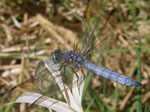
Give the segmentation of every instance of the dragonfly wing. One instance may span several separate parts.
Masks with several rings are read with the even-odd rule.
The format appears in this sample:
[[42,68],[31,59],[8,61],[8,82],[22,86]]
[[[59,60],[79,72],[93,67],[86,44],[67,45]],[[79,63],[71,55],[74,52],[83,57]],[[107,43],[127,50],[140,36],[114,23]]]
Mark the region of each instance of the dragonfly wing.
[[[34,102],[34,104],[38,104],[46,99],[44,98],[46,97],[42,97],[45,96],[50,97],[56,99],[61,99],[63,102],[64,98],[62,92],[61,93],[62,89],[62,87],[61,86],[61,90],[60,89],[60,85],[62,86],[62,82],[61,77],[60,71],[58,70],[59,68],[57,64],[53,64],[49,62],[52,62],[48,60],[44,61],[39,62],[39,64],[38,65],[35,72],[35,76],[30,79],[26,80],[12,88],[10,91],[12,94],[12,95],[17,97],[21,94],[25,92],[32,92],[41,94],[42,96]],[[48,70],[46,66],[50,66]],[[48,71],[51,70],[50,69],[54,71],[52,72]],[[56,81],[57,78],[57,83]],[[47,64],[48,62],[48,65]]]
[[[27,92],[32,92],[41,94],[43,96],[39,97],[36,101],[34,101],[32,105],[35,104],[39,104],[47,99],[44,99],[48,97],[52,98],[56,99],[58,101],[65,101],[69,102],[70,99],[67,97],[69,97],[68,93],[71,93],[71,89],[73,91],[78,91],[79,89],[79,92],[74,92],[74,96],[82,97],[81,96],[81,95],[83,88],[83,83],[84,81],[82,75],[79,76],[79,78],[76,78],[74,74],[73,82],[69,84],[70,80],[69,82],[67,78],[66,80],[66,76],[68,78],[67,72],[66,75],[62,75],[62,73],[60,72],[58,64],[54,64],[53,62],[49,60],[47,60],[39,62],[35,71],[35,76],[31,79],[29,79],[20,84],[19,84],[11,89],[12,95],[14,96],[20,87],[23,91],[19,93],[23,94],[21,93],[26,91]],[[18,94],[17,97],[21,95],[20,94]],[[81,85],[80,86],[80,87],[77,86]],[[80,101],[79,101],[80,103],[82,102]],[[47,97],[45,97],[46,95]],[[73,78],[73,75],[72,76]],[[70,88],[71,87],[73,88]]]
[[[64,89],[65,90],[66,88],[65,87],[66,85],[68,89],[74,91],[72,90],[78,89],[78,93],[80,93],[81,95],[83,88],[84,82],[87,75],[82,73],[83,72],[78,72],[75,74],[74,75],[72,74],[67,75],[67,73],[63,73],[60,78],[60,75],[57,75],[61,73],[53,72],[54,69],[56,69],[56,67],[52,65],[54,65],[52,61],[45,61],[45,65],[47,69],[51,72],[52,72],[53,76],[55,79],[58,85],[64,96],[65,97],[66,97]],[[78,76],[78,77],[76,76],[77,74]],[[71,78],[71,83],[70,81]],[[58,67],[57,69],[59,69]]]
[[[100,21],[98,20],[97,19],[93,27],[89,33],[87,37],[85,37],[85,41],[83,45],[82,44],[81,53],[84,55],[91,55],[93,49],[95,48],[96,42],[102,35],[103,32],[108,22],[113,14],[114,14],[115,10],[114,8],[109,14],[105,20],[105,21],[101,28],[98,28],[99,26]],[[95,31],[98,30],[97,32]]]
[[87,50],[91,50],[93,45],[93,43],[95,39],[94,32],[96,29],[98,25],[98,20],[94,25],[94,26],[91,30],[89,34],[85,37],[85,41],[83,45],[82,46],[80,53],[84,54],[84,55],[89,51]]

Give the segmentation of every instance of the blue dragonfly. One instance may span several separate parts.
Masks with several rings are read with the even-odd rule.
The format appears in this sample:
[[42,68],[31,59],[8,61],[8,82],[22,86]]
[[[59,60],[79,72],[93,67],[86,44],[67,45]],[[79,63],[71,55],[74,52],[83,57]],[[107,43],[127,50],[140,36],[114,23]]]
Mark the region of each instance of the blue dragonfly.
[[[143,85],[138,82],[137,81],[133,79],[128,77],[128,76],[115,72],[114,72],[110,70],[97,65],[89,61],[88,57],[91,57],[91,53],[94,48],[94,44],[95,45],[98,38],[100,38],[102,31],[100,32],[95,36],[93,36],[95,30],[98,24],[99,23],[95,23],[94,27],[93,28],[89,34],[86,38],[86,42],[83,45],[80,51],[78,52],[76,52],[76,50],[69,51],[65,52],[63,52],[59,49],[57,49],[51,54],[51,58],[54,63],[71,63],[72,67],[72,71],[78,76],[76,73],[80,68],[84,68],[92,72],[96,75],[100,76],[113,81],[124,85],[130,86],[143,87]],[[116,9],[112,10],[108,17],[107,17],[105,22],[103,26],[104,28],[111,17],[112,15],[115,11],[115,10]]]
[[[78,83],[78,77],[79,79],[78,72],[81,69],[85,78],[83,80],[87,79],[86,78],[86,76],[83,70],[83,68],[94,73],[94,74],[113,81],[124,85],[131,86],[139,87],[143,87],[143,85],[135,80],[127,76],[110,70],[102,67],[91,62],[89,60],[92,54],[92,50],[93,50],[96,44],[96,41],[100,38],[103,31],[103,29],[96,34],[96,36],[93,34],[95,34],[95,30],[98,26],[98,22],[96,22],[93,27],[91,31],[88,34],[85,39],[86,39],[84,44],[82,46],[80,51],[78,53],[77,50],[78,45],[75,46],[73,50],[65,52],[63,52],[59,49],[57,49],[53,52],[51,53],[50,60],[55,64],[59,64],[60,66],[57,70],[53,70],[57,72],[57,71],[63,70],[61,69],[64,68],[63,71],[64,71],[62,75],[63,79],[63,81],[69,83],[69,82],[67,79],[66,70],[66,66],[68,66],[70,67],[72,72],[76,74],[77,80],[76,80]],[[18,87],[26,87],[23,85],[26,85],[28,83],[32,83],[32,88],[30,84],[30,86],[25,86],[28,87],[32,92],[35,89],[41,93],[42,94],[51,97],[51,96],[56,97],[60,97],[60,96],[56,94],[59,89],[57,86],[57,85],[49,73],[49,72],[46,67],[45,69],[43,61],[39,63],[35,72],[35,74],[36,76],[18,85],[13,87],[10,91],[12,91]],[[104,27],[106,26],[111,17],[115,11],[116,10],[112,10],[108,17],[107,17],[105,22],[103,26]],[[32,103],[34,104],[36,104],[44,100],[41,98]],[[48,59],[47,63],[49,61]],[[42,99],[41,101],[39,100]]]

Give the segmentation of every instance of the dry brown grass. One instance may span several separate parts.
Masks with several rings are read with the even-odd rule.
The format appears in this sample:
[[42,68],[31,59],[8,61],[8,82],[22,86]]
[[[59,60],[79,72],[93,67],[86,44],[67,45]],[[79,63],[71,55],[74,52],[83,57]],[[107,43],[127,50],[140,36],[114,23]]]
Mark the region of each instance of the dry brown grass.
[[[80,1],[74,0],[70,1],[70,7],[72,8],[67,7],[67,3],[53,0],[50,2],[47,0],[42,0],[38,2],[33,0],[24,0],[23,3],[20,3],[15,0],[7,1],[9,0],[1,0],[0,3],[0,72],[0,88],[1,100],[3,97],[3,95],[9,88],[18,83],[33,76],[37,63],[42,59],[47,59],[50,55],[55,49],[59,48],[65,51],[72,49],[75,40],[81,44],[83,39],[81,35],[81,31],[84,30],[84,26],[81,21],[81,18],[85,18],[92,23],[90,20],[91,17],[99,12],[104,15],[102,19],[105,19],[109,11],[114,8],[117,8],[117,12],[112,18],[107,26],[104,31],[101,38],[97,41],[96,48],[97,52],[93,56],[92,61],[96,61],[99,55],[99,53],[108,37],[112,37],[110,41],[97,64],[105,67],[117,72],[125,74],[132,78],[137,79],[137,71],[138,67],[137,54],[138,41],[137,37],[139,32],[141,39],[141,58],[142,64],[141,68],[142,82],[141,82],[145,87],[142,91],[142,102],[143,110],[150,107],[150,93],[149,88],[150,80],[149,82],[150,72],[150,35],[150,24],[149,26],[150,18],[149,10],[150,8],[149,1],[140,1],[135,4],[136,12],[135,17],[137,19],[134,25],[134,18],[133,20],[131,9],[132,9],[127,2],[122,2],[118,3],[115,1],[108,1],[105,5],[105,1],[100,1],[96,3],[92,2],[89,3],[89,7],[93,7],[86,14],[87,1]],[[135,88],[129,89],[121,85],[118,85],[118,92],[119,96],[116,102],[115,91],[116,84],[110,81],[108,81],[105,85],[103,79],[97,76],[92,81],[91,87],[100,98],[104,100],[112,109],[117,111],[122,110],[131,110],[130,105],[134,106],[135,97],[138,93]],[[1,101],[0,110],[6,111],[7,107],[2,104],[8,103],[11,98],[8,97]],[[20,107],[20,112],[30,111],[28,110],[25,109],[26,105],[21,104]],[[85,98],[84,108],[86,108],[90,101]],[[94,111],[99,110],[93,106],[93,107],[90,111]],[[9,111],[16,112],[18,109],[11,108],[13,109]],[[34,108],[30,110],[33,111],[37,111],[39,110]],[[106,13],[101,9],[105,8]],[[137,28],[135,28],[135,24],[136,24]]]

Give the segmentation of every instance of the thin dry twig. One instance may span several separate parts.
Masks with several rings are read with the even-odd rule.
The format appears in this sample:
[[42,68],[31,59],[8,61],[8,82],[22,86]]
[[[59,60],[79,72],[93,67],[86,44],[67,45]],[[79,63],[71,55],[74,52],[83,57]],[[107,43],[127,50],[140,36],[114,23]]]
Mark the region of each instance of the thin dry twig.
[[132,95],[135,89],[136,88],[132,88],[128,93],[124,99],[120,106],[120,110],[123,110],[126,105],[127,104],[129,99]]

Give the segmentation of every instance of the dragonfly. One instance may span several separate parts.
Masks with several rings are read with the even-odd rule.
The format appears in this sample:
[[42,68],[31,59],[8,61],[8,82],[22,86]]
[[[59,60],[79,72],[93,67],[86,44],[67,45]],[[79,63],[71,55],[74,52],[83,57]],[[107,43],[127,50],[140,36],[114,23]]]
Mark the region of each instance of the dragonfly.
[[[81,72],[82,71],[85,78],[83,80],[87,79],[86,78],[86,76],[83,70],[82,69],[85,69],[94,73],[94,74],[113,81],[123,85],[139,87],[143,88],[143,85],[135,80],[127,76],[113,71],[100,66],[95,64],[91,62],[89,57],[91,57],[92,53],[92,51],[94,48],[96,44],[96,41],[100,38],[103,31],[97,33],[95,37],[95,34],[94,36],[95,30],[98,26],[98,23],[95,23],[92,29],[89,33],[84,44],[82,46],[80,51],[78,53],[77,50],[77,44],[76,46],[73,50],[65,52],[59,49],[57,49],[53,52],[51,54],[50,59],[54,64],[58,64],[61,66],[56,70],[53,71],[59,71],[63,68],[63,74],[61,75],[66,77],[62,80],[65,81],[67,77],[65,72],[66,70],[66,66],[68,66],[70,67],[72,72],[76,75],[77,79],[77,83],[78,81],[79,75],[78,77],[78,72],[81,68]],[[35,88],[39,90],[40,92],[41,93],[48,96],[47,94],[50,94],[54,96],[52,97],[59,97],[59,95],[55,96],[54,95],[56,92],[57,93],[56,85],[58,84],[54,83],[53,78],[51,78],[51,75],[40,75],[43,74],[48,74],[49,72],[46,67],[45,69],[44,66],[43,68],[44,64],[43,62],[40,62],[37,67],[36,71],[35,72],[36,76],[31,79],[24,82],[12,88],[11,91],[12,91],[18,87],[19,86],[23,86],[27,83],[31,82],[33,86],[37,86]],[[109,15],[106,19],[105,23],[104,23],[103,27],[105,27],[113,14],[114,14],[115,10],[112,10]],[[50,62],[48,61],[50,60],[46,61],[44,62]],[[30,88],[30,86],[26,86],[29,88]],[[34,102],[35,103],[39,102],[38,101]],[[31,90],[34,90],[32,87]],[[32,83],[36,82],[35,83],[35,84]],[[47,66],[50,67],[52,66]]]
[[[94,30],[97,26],[97,23],[96,23],[93,29],[90,33],[85,44],[82,47],[80,52],[79,53],[74,50],[65,52],[63,52],[59,49],[57,49],[51,54],[51,58],[54,63],[71,63],[73,67],[72,71],[75,73],[81,68],[84,68],[92,72],[96,75],[100,76],[113,81],[119,83],[123,85],[139,87],[143,87],[143,85],[138,82],[137,81],[133,79],[128,77],[128,76],[115,72],[114,72],[110,70],[100,66],[93,63],[88,60],[88,56],[91,54],[87,54],[93,49],[93,46],[91,45],[95,44],[96,40],[100,37],[93,37],[92,39],[93,32],[94,34]],[[115,9],[113,9],[110,14],[107,21],[104,23],[104,27],[105,26],[112,15],[115,11]],[[99,33],[98,35],[100,35]]]

